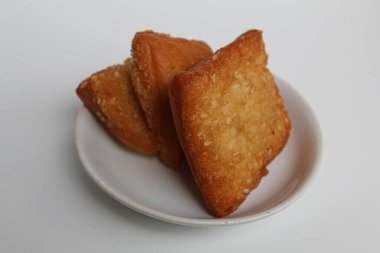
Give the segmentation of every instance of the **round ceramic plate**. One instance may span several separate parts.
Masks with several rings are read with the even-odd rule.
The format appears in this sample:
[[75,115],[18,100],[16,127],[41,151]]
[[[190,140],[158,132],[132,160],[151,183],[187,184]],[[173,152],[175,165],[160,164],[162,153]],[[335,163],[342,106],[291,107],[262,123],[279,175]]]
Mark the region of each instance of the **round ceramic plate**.
[[225,218],[215,218],[209,215],[204,205],[188,169],[184,169],[179,172],[166,167],[154,156],[146,156],[133,151],[122,145],[108,134],[95,119],[86,108],[80,108],[76,123],[76,144],[80,159],[85,169],[96,184],[112,197],[126,206],[151,217],[173,223],[194,226],[217,226],[239,224],[255,221],[271,215],[285,208],[295,201],[306,189],[315,175],[321,152],[321,134],[317,120],[311,108],[297,91],[282,79],[276,78],[277,83],[291,117],[292,129],[288,143],[279,156],[268,166],[269,174],[263,178],[260,184],[234,213]]

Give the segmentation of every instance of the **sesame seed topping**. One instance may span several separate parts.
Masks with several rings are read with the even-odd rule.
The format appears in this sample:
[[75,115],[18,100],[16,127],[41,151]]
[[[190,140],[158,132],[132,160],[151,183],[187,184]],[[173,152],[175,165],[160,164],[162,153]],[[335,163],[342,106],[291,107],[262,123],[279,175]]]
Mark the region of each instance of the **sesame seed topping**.
[[238,79],[241,77],[241,74],[237,71],[234,72],[234,77]]
[[211,141],[205,141],[204,144],[204,146],[209,146],[211,143]]
[[81,88],[81,89],[86,87],[88,83],[89,82],[85,81],[81,83],[79,87]]
[[216,75],[214,74],[211,76],[212,82],[216,82]]

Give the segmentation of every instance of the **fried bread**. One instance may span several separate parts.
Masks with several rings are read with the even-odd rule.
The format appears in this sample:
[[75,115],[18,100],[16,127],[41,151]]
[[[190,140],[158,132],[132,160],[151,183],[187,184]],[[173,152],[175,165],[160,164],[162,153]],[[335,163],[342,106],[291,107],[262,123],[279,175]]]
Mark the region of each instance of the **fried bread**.
[[206,204],[211,214],[217,217],[227,216],[237,209],[251,191],[259,184],[262,177],[267,174],[266,166],[275,158],[286,144],[291,128],[289,117],[274,79],[267,66],[267,57],[261,31],[255,30],[250,30],[238,37],[235,41],[219,50],[212,56],[190,70],[182,72],[176,75],[169,90],[171,107],[178,135],[192,172],[194,178],[202,194]]
[[129,60],[126,63],[109,67],[94,74],[79,84],[76,92],[84,104],[95,117],[101,122],[103,126],[119,140],[131,148],[143,153],[149,154],[153,154],[157,153],[157,148],[153,140],[151,131],[145,118],[145,115],[137,99],[131,80],[129,72]]
[[212,54],[210,47],[202,41],[188,40],[180,38],[173,38],[166,34],[156,33],[152,31],[137,32],[132,42],[132,65],[131,72],[133,84],[135,88],[137,96],[144,111],[149,125],[153,133],[154,138],[158,145],[159,153],[161,160],[170,167],[177,168],[181,166],[184,160],[184,156],[178,139],[172,117],[168,94],[168,87],[176,73],[186,70],[194,66],[202,60]]

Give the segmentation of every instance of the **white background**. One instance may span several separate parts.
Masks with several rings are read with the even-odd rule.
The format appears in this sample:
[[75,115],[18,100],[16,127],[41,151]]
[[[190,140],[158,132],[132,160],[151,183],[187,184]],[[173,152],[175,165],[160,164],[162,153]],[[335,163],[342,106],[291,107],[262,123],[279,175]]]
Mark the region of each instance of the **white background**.
[[[129,2],[125,1],[0,1],[0,252],[216,252],[341,252],[379,252],[380,218],[380,167],[379,163],[380,139],[380,1],[260,1],[209,1],[156,1],[149,3],[142,1]],[[150,29],[188,38],[203,39],[216,49],[228,43],[250,27],[263,29],[272,71],[287,80],[309,101],[320,121],[324,138],[323,158],[318,176],[307,193],[293,205],[268,219],[245,225],[210,229],[185,227],[169,224],[143,216],[117,203],[100,190],[85,173],[77,157],[73,136],[75,116],[81,104],[74,91],[78,83],[91,73],[109,65],[122,62],[129,54],[131,39],[136,31]]]

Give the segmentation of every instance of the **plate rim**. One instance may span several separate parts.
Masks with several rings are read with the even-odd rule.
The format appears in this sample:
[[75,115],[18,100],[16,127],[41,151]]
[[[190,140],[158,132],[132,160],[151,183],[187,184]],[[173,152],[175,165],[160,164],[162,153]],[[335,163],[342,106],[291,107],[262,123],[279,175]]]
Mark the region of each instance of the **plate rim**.
[[313,125],[315,129],[316,141],[316,158],[312,170],[299,189],[286,199],[270,208],[251,215],[247,215],[243,217],[208,218],[192,218],[179,216],[170,214],[147,207],[125,196],[118,193],[105,183],[102,180],[87,162],[84,155],[79,147],[79,126],[79,119],[84,112],[89,110],[84,106],[80,107],[76,116],[74,136],[76,149],[80,160],[84,169],[89,176],[95,183],[99,187],[112,198],[125,206],[140,213],[156,219],[174,224],[197,227],[211,227],[244,224],[257,221],[270,216],[279,212],[292,204],[298,199],[307,191],[314,180],[319,170],[322,157],[322,151],[323,139],[320,125],[315,113],[311,106],[303,96],[288,82],[282,78],[276,75],[274,75],[277,84],[279,81],[298,96],[310,112],[311,118],[314,120]]

